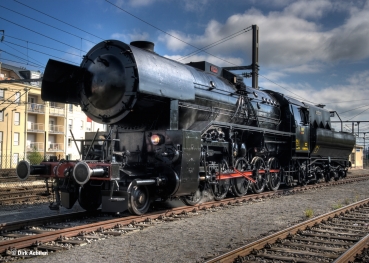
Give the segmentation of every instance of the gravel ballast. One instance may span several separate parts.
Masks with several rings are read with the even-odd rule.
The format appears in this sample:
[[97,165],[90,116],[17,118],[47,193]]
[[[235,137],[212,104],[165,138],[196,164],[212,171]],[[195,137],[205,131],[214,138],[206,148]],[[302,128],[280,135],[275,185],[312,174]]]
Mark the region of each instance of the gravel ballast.
[[[369,197],[369,180],[330,187],[325,187],[294,194],[284,195],[280,197],[256,200],[240,206],[234,206],[214,212],[209,211],[193,217],[171,222],[166,222],[129,234],[97,241],[81,247],[76,247],[67,251],[52,253],[47,256],[41,256],[24,260],[28,262],[135,262],[199,262],[253,241],[257,238],[285,228],[306,219],[304,211],[309,208],[313,210],[315,216],[331,211],[336,207]],[[368,174],[369,170],[351,170],[349,174]]]

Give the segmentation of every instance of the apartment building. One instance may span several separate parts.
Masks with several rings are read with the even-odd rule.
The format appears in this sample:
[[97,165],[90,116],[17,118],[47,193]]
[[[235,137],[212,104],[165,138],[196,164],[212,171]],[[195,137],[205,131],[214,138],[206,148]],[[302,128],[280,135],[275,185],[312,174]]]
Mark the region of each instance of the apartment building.
[[106,125],[96,123],[89,120],[79,107],[74,105],[50,102],[46,102],[41,99],[41,83],[30,81],[32,79],[38,79],[42,77],[41,73],[9,65],[2,63],[0,70],[0,168],[14,168],[20,159],[27,159],[31,153],[38,152],[42,156],[56,156],[59,158],[66,158],[66,156],[73,159],[79,159],[78,151],[72,140],[72,132],[75,139],[83,139],[86,131],[95,131],[99,129],[106,132]]

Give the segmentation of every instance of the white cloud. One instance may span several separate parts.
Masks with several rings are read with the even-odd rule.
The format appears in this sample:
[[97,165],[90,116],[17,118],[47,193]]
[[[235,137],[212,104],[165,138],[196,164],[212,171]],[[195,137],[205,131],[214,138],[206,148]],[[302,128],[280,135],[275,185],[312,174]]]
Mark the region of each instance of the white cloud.
[[[281,11],[271,11],[265,14],[252,7],[242,14],[236,14],[229,17],[224,23],[214,20],[209,21],[202,35],[191,35],[176,31],[169,32],[188,43],[200,48],[206,46],[241,30],[247,25],[258,24],[260,31],[259,56],[259,64],[265,67],[291,68],[285,71],[294,72],[303,71],[313,73],[315,65],[320,64],[334,63],[344,60],[353,61],[369,57],[369,2],[359,8],[352,3],[344,4],[326,0],[322,1],[300,1],[291,3]],[[233,38],[208,50],[209,53],[227,56],[233,55],[238,52],[238,56],[246,53],[250,58],[251,54],[251,32]],[[343,6],[347,8],[346,13],[348,17],[336,28],[323,30],[318,20],[329,12],[342,12]],[[159,41],[164,42],[169,50],[176,52],[190,52],[189,46],[167,35],[160,37]],[[309,21],[308,18],[315,18]],[[291,67],[295,67],[294,71]]]
[[313,64],[305,64],[297,66],[292,67],[288,67],[282,70],[285,72],[292,73],[298,73],[302,74],[307,73],[315,73],[320,72],[323,70],[324,66],[323,64],[317,64],[311,63]]
[[132,0],[128,1],[130,3],[128,4],[134,7],[145,6],[147,6],[153,4],[156,0]]
[[[318,90],[313,86],[305,82],[299,82],[293,83],[284,81],[282,80],[287,80],[283,74],[273,72],[265,75],[267,78],[275,82],[274,83],[262,77],[259,78],[259,85],[264,89],[268,89],[285,94],[289,96],[305,102],[315,104],[313,105],[321,104],[326,105],[325,109],[337,111],[343,121],[360,121],[369,119],[369,90],[366,85],[369,81],[369,70],[365,70],[353,74],[350,78],[338,85],[332,85],[325,87],[320,87]],[[333,124],[333,126],[336,130],[340,130],[340,123]],[[361,127],[366,124],[362,124],[359,129],[363,131]],[[351,131],[351,123],[349,123],[349,128]],[[339,120],[337,117],[331,120]],[[365,126],[367,131],[369,125]],[[355,131],[358,130],[356,126]]]
[[172,30],[167,32],[171,35],[163,35],[159,36],[159,41],[165,43],[167,48],[171,51],[175,51],[174,52],[182,50],[188,46],[189,45],[185,43],[189,43],[193,40],[191,36],[188,36],[182,33],[177,31]]
[[207,5],[209,1],[210,0],[185,0],[180,2],[184,5],[184,9],[187,11],[194,12],[200,12],[204,10]]
[[365,70],[365,71],[357,73],[352,76],[348,79],[348,82],[352,85],[365,85],[367,86],[369,82],[369,70]]
[[142,32],[139,30],[134,29],[132,32],[128,33],[113,33],[111,36],[112,39],[115,39],[120,40],[126,43],[130,43],[132,41],[144,40],[148,40],[149,38],[149,34],[146,32]]
[[345,59],[350,60],[356,60],[366,58],[369,56],[369,2],[362,9],[352,8],[350,13],[351,15],[344,25],[341,26],[334,29],[327,33],[328,37],[325,46],[325,50],[324,50],[327,55],[327,60],[331,60],[333,61]]
[[159,0],[116,0],[115,5],[116,5],[122,8],[127,5],[134,7],[140,7],[152,5],[155,2]]
[[291,4],[284,9],[284,13],[287,15],[292,15],[297,17],[306,18],[321,18],[327,11],[332,9],[333,6],[331,2],[327,0],[323,0],[305,1],[300,0]]
[[[266,79],[268,81],[278,81],[288,76],[286,73],[279,71],[271,71],[266,74],[261,75],[261,79],[259,76],[259,81],[263,79]],[[264,88],[266,87],[264,86],[263,86]],[[273,85],[275,85],[274,83]]]

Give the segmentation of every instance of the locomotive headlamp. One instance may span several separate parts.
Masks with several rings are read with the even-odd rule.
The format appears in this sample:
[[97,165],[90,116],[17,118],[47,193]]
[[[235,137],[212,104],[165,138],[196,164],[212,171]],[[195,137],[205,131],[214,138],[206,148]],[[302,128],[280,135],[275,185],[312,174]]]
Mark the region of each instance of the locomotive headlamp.
[[162,136],[155,134],[151,136],[151,143],[154,145],[158,145],[163,143],[164,142],[164,138]]

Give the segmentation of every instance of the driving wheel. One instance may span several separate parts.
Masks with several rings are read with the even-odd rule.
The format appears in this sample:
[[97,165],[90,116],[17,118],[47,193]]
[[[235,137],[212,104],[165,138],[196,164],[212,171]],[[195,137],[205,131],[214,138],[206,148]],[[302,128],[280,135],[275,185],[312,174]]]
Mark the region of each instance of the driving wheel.
[[253,179],[257,182],[252,183],[251,186],[254,193],[260,193],[264,191],[266,185],[267,179],[266,177],[267,175],[265,171],[265,165],[264,160],[260,157],[254,157],[251,163],[253,167]]
[[150,204],[149,193],[148,188],[144,185],[138,186],[136,185],[131,188],[131,190],[128,195],[128,209],[130,213],[138,215],[141,215],[147,212],[149,208]]
[[[241,177],[233,179],[232,186],[231,190],[235,196],[240,197],[246,194],[248,189],[250,185],[250,181],[243,177]],[[242,157],[237,159],[234,166],[235,169],[241,172],[243,172],[247,170],[248,164],[246,159]]]

